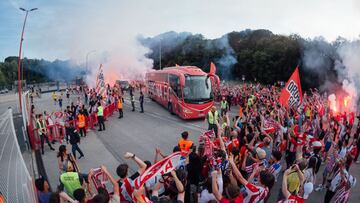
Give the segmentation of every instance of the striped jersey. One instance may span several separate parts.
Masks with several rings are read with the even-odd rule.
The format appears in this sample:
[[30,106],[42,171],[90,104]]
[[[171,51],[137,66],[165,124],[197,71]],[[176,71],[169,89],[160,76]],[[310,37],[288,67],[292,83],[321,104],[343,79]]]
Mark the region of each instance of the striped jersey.
[[128,178],[127,178],[122,182],[123,183],[119,182],[120,190],[120,198],[121,202],[123,201],[127,201],[132,202],[133,200],[134,182],[134,181]]
[[344,183],[337,191],[334,197],[334,203],[345,203],[349,202],[350,192],[350,188],[347,189],[346,185]]
[[249,183],[248,182],[245,186],[247,194],[246,198],[244,200],[245,203],[262,203],[266,197],[268,195],[269,191],[267,187],[265,188],[261,186],[259,186]]

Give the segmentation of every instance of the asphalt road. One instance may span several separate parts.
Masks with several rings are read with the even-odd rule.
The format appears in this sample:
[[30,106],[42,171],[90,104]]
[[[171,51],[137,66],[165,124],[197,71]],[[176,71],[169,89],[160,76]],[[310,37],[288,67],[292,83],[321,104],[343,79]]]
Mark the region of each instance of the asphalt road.
[[[145,160],[153,161],[155,153],[155,147],[160,147],[164,154],[169,154],[177,143],[181,133],[186,130],[190,134],[189,138],[197,142],[198,137],[207,127],[206,123],[202,120],[196,120],[188,121],[182,120],[176,116],[169,113],[166,109],[146,97],[144,104],[145,113],[140,113],[138,101],[136,104],[137,108],[135,112],[131,111],[128,98],[126,98],[124,108],[124,118],[120,119],[117,118],[117,112],[105,122],[106,130],[101,132],[96,131],[97,136],[111,154],[121,160],[124,153],[128,151],[135,153],[139,157]],[[50,111],[56,107],[51,102],[50,94],[44,94],[41,99],[35,99],[36,106],[40,106],[42,110],[46,110]],[[360,186],[359,182],[351,192],[350,202],[360,202]],[[307,202],[323,202],[325,191],[319,192],[313,192]],[[269,202],[276,202],[276,197],[280,189],[281,181],[281,177],[271,191],[271,196]],[[3,100],[0,95],[0,110],[6,109],[10,104],[17,105],[16,100],[11,101]],[[360,180],[360,168],[358,164],[354,164],[351,168],[350,173]],[[238,108],[235,107],[230,114],[231,117],[237,114]],[[322,180],[321,174],[323,170],[321,168],[317,178],[317,183]],[[101,159],[101,157],[95,157],[93,158]]]

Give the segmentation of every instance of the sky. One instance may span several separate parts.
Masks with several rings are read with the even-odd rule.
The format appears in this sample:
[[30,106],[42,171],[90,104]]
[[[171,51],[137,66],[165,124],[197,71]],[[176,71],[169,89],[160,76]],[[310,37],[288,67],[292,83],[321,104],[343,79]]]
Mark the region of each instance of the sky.
[[93,50],[97,50],[91,54],[105,61],[109,54],[116,52],[118,56],[130,55],[141,60],[141,55],[149,51],[137,44],[136,39],[138,35],[149,37],[165,32],[170,31],[199,33],[208,38],[217,38],[228,32],[249,29],[268,29],[277,34],[298,34],[306,38],[322,36],[329,41],[335,40],[339,35],[348,39],[357,39],[360,35],[360,0],[304,0],[300,1],[290,0],[155,0],[34,0],[0,0],[0,61],[9,56],[18,55],[20,36],[25,13],[17,8],[22,7],[30,9],[35,7],[40,9],[29,13],[25,31],[23,50],[26,57],[31,58],[42,58],[50,60],[61,59],[73,59],[79,63],[83,63],[87,54]]

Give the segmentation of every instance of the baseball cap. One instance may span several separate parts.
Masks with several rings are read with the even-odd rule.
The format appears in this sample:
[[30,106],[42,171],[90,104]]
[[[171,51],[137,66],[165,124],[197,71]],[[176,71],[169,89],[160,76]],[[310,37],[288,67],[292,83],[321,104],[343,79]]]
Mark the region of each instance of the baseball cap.
[[312,142],[312,147],[317,148],[321,148],[322,146],[321,142],[317,141],[313,141],[315,142]]
[[263,149],[259,148],[256,148],[256,152],[259,159],[264,159],[266,157],[266,153]]

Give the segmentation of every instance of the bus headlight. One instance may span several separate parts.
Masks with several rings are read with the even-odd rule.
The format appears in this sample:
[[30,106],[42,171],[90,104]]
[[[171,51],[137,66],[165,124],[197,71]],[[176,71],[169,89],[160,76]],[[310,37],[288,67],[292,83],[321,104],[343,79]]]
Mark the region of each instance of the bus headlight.
[[192,113],[192,111],[188,109],[184,108],[183,111],[185,113]]

